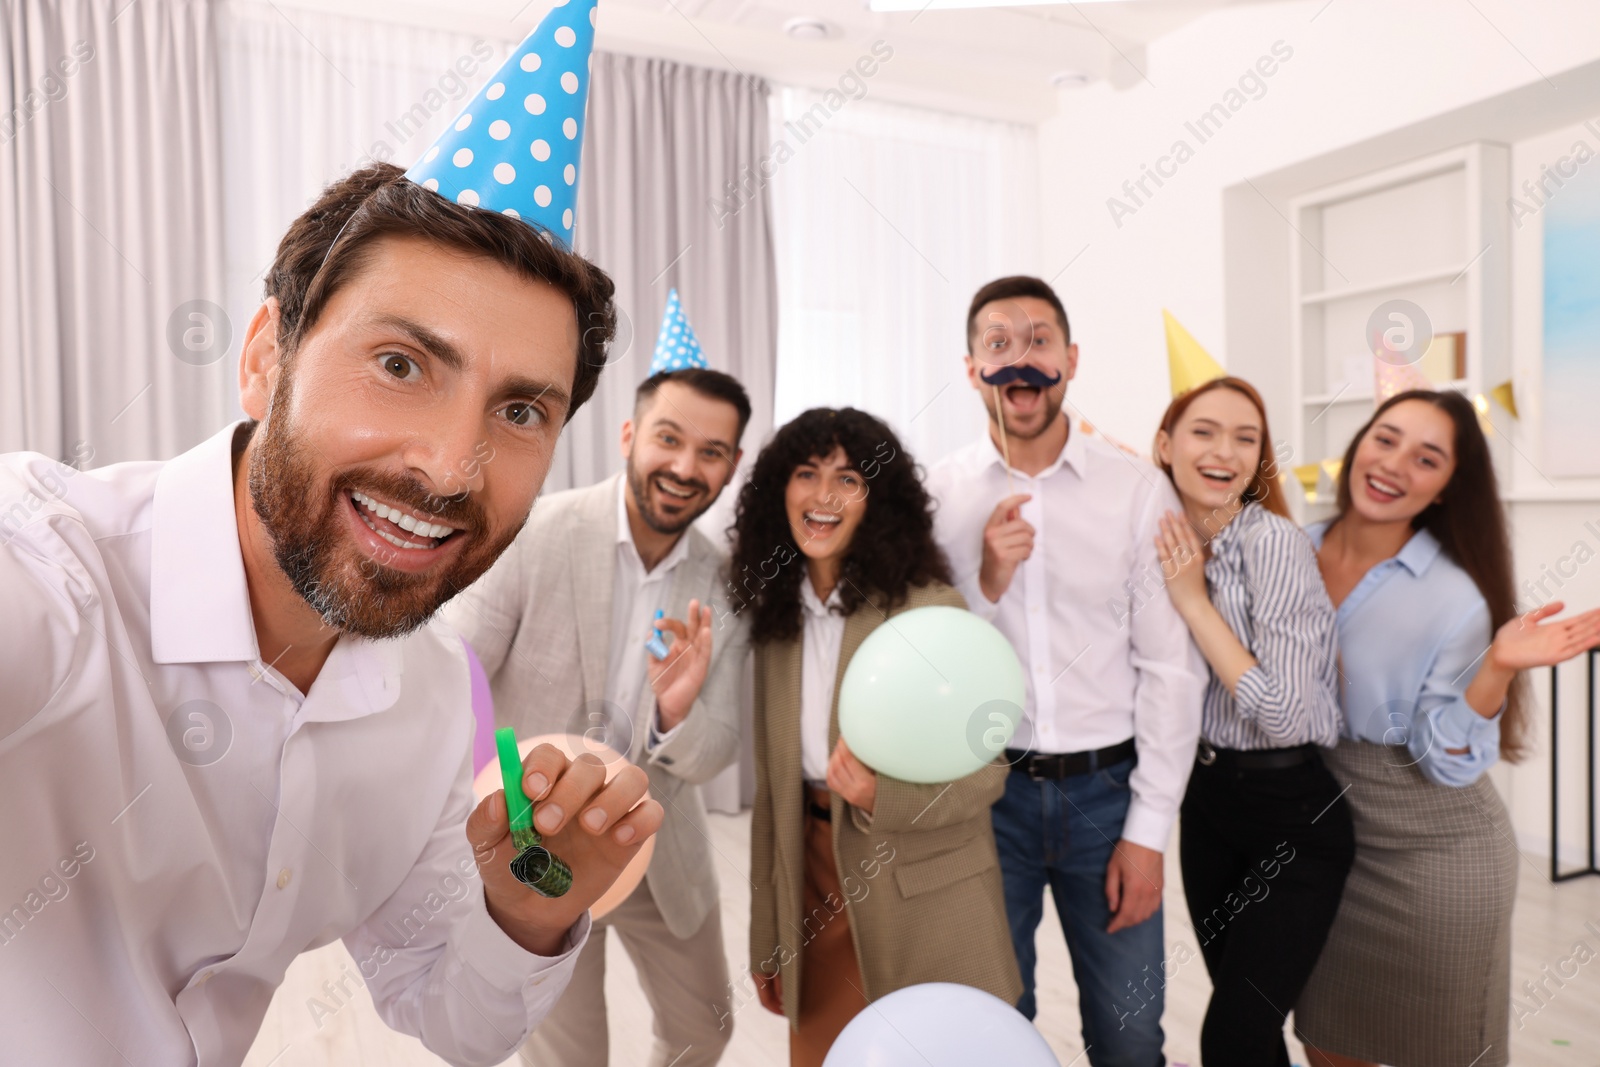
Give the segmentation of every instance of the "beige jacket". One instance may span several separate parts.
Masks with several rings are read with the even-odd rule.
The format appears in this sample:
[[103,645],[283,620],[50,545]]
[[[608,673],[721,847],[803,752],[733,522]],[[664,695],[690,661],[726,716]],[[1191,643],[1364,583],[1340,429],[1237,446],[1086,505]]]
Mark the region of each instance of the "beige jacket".
[[[970,984],[1014,1004],[1022,990],[1009,931],[989,808],[1003,794],[1007,770],[999,761],[953,783],[918,785],[880,775],[874,813],[870,819],[835,795],[832,800],[834,852],[867,998],[871,1001],[908,985],[937,981]],[[752,906],[750,960],[752,971],[781,974],[785,1012],[793,1024],[797,1019],[804,943],[830,916],[801,914],[804,870],[803,789],[800,734],[801,637],[755,647],[755,742],[757,789],[752,824]],[[838,690],[854,651],[886,617],[881,607],[864,603],[847,619],[841,646],[829,733],[830,749],[838,740]],[[888,614],[931,605],[966,606],[958,591],[938,584],[910,590],[908,601]]]
[[[447,605],[443,618],[473,645],[491,682],[498,725],[514,727],[520,738],[543,733],[583,733],[593,728],[606,693],[617,527],[618,474],[590,487],[564,491],[540,498],[516,540],[481,579]],[[651,793],[666,809],[646,881],[669,930],[680,939],[695,934],[720,901],[700,785],[733,762],[739,746],[739,686],[748,643],[746,622],[729,611],[722,572],[725,555],[692,526],[683,536],[688,539],[687,555],[672,573],[666,613],[684,619],[689,599],[697,598],[713,607],[713,656],[702,691],[680,728],[653,751],[646,751],[655,704],[650,686],[642,685],[638,704],[633,710],[629,758],[648,771]]]

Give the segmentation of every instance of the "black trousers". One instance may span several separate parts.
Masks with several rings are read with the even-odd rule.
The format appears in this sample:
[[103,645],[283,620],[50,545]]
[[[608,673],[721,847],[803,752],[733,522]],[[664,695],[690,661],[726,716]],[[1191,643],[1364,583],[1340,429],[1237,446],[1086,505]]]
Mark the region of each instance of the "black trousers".
[[1214,989],[1201,1032],[1201,1061],[1205,1067],[1289,1067],[1290,1061],[1282,1033],[1284,1021],[1312,972],[1336,914],[1355,849],[1350,812],[1337,783],[1318,757],[1288,769],[1238,770],[1223,751],[1213,766],[1196,763],[1181,810],[1180,861],[1190,918]]

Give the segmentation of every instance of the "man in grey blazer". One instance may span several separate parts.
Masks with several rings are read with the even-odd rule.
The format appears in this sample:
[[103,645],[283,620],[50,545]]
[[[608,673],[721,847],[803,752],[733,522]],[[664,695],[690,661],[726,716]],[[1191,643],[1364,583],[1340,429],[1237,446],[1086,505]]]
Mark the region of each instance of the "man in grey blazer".
[[[718,371],[690,368],[656,373],[639,386],[634,413],[620,431],[626,470],[593,486],[553,494],[536,502],[526,526],[492,569],[450,604],[445,617],[474,647],[491,681],[498,725],[515,727],[519,738],[541,733],[574,733],[604,742],[647,771],[651,794],[666,810],[645,881],[627,900],[597,922],[564,996],[521,1050],[525,1061],[544,1067],[605,1067],[608,1060],[604,975],[606,929],[615,928],[634,963],[654,1015],[652,1067],[706,1067],[717,1062],[731,1035],[730,990],[713,857],[698,786],[734,761],[739,743],[739,689],[748,642],[744,620],[727,608],[723,552],[692,525],[727,485],[741,456],[739,442],[751,411],[748,397],[738,381]],[[663,658],[645,647],[655,627],[671,645]]]

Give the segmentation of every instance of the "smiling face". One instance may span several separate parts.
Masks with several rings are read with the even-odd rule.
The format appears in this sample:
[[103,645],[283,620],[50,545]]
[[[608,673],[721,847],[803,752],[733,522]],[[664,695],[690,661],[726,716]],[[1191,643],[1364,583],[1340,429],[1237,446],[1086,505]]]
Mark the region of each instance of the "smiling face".
[[250,502],[260,530],[241,529],[241,540],[261,540],[296,592],[331,626],[360,636],[385,637],[410,632],[485,571],[521,529],[547,472],[567,412],[577,364],[578,334],[572,300],[548,283],[529,279],[485,257],[469,255],[414,238],[385,237],[372,244],[365,267],[338,290],[286,364],[275,346],[275,309],[265,307],[252,325],[241,369],[242,405],[260,423],[247,451]]
[[[1075,375],[1078,352],[1076,344],[1068,344],[1062,325],[1053,307],[1041,298],[1024,296],[993,301],[978,310],[966,365],[970,383],[981,393],[990,422],[996,420],[994,395],[998,389],[1005,430],[1010,437],[1022,440],[1039,437],[1053,424],[1061,409],[1067,382]],[[983,382],[979,376],[1008,366],[1035,367],[1062,380],[1047,391],[1019,382],[995,388]]]
[[1159,432],[1155,443],[1159,460],[1170,469],[1175,486],[1191,512],[1212,512],[1221,515],[1237,509],[1261,462],[1263,445],[1263,418],[1251,400],[1232,388],[1215,388],[1193,399],[1170,432]]
[[842,446],[836,446],[826,457],[813,457],[797,466],[790,475],[785,492],[785,506],[791,532],[800,550],[808,559],[842,561],[866,512],[867,487],[865,477],[851,465]]
[[1448,413],[1423,400],[1406,400],[1394,405],[1377,417],[1357,446],[1347,475],[1351,507],[1368,522],[1409,522],[1441,497],[1455,470],[1455,425]]
[[712,505],[731,477],[738,460],[739,412],[731,403],[704,394],[680,382],[667,381],[642,404],[634,419],[623,424],[622,447],[628,461],[627,476],[630,495],[643,521],[658,534],[680,533]]

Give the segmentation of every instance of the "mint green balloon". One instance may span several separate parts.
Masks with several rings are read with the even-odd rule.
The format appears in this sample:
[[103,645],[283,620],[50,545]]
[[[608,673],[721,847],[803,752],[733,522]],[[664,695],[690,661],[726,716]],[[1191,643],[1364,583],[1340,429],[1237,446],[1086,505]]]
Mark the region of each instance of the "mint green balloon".
[[1000,754],[1014,733],[1021,716],[1024,693],[1023,669],[1009,641],[992,625],[966,610],[934,605],[891,616],[862,642],[846,668],[838,699],[840,732],[854,754],[867,766],[889,777],[916,783],[948,782],[971,774]]

